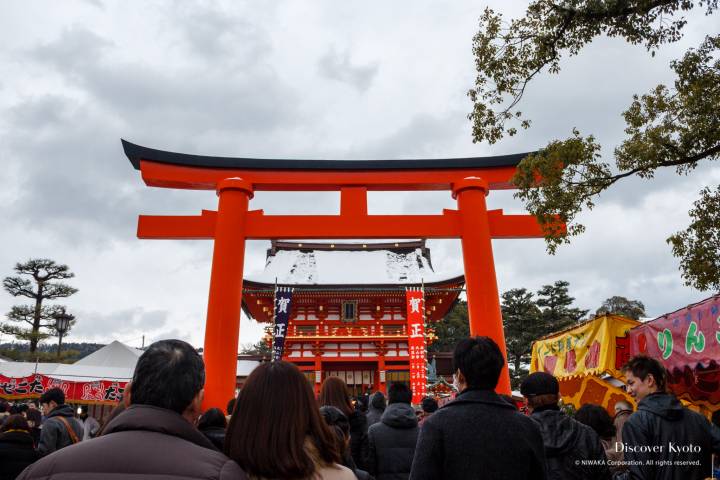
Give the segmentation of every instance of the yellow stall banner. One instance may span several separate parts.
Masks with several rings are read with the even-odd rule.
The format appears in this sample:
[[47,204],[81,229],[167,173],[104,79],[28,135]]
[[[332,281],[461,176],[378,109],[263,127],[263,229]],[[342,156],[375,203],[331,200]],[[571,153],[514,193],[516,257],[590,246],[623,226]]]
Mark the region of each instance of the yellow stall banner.
[[608,373],[616,377],[621,376],[616,367],[617,345],[617,337],[626,337],[629,330],[641,323],[623,316],[606,315],[580,324],[568,329],[551,334],[536,341],[533,345],[530,372],[545,371],[560,379],[588,375],[597,375]]

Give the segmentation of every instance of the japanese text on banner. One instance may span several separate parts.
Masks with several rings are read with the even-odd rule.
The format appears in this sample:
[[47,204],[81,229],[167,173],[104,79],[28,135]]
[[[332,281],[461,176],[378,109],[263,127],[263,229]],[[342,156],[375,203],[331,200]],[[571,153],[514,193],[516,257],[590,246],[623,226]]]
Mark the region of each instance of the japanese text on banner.
[[407,290],[406,295],[407,305],[408,341],[410,360],[410,384],[413,394],[412,403],[419,403],[426,396],[427,390],[426,349],[426,344],[424,324],[424,294],[422,290]]

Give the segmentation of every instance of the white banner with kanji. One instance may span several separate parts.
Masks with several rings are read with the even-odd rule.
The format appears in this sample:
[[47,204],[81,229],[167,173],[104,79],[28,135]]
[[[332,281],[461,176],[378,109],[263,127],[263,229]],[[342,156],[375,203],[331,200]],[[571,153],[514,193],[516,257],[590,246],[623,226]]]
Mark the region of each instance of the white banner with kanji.
[[424,324],[424,291],[418,290],[406,290],[407,310],[408,338],[408,342],[410,361],[410,385],[413,395],[412,403],[417,404],[427,395],[426,345]]

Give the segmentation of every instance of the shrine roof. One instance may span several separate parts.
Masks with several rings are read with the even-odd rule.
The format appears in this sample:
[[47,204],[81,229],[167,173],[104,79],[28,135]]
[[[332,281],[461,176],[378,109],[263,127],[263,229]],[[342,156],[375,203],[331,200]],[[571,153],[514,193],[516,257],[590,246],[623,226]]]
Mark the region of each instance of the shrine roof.
[[383,159],[361,160],[303,159],[259,158],[212,156],[199,155],[171,152],[141,146],[121,139],[124,151],[134,168],[140,170],[140,160],[145,160],[159,163],[193,167],[227,169],[286,170],[352,170],[361,171],[386,170],[466,169],[481,168],[510,167],[517,166],[523,158],[532,152],[496,156],[422,159]]
[[274,285],[276,281],[281,285],[321,285],[325,286],[360,285],[412,285],[441,283],[462,278],[462,274],[444,275],[434,272],[428,250],[423,239],[415,242],[371,243],[356,244],[340,243],[323,243],[273,242],[272,247],[268,250],[265,270],[259,274],[246,276],[246,281]]

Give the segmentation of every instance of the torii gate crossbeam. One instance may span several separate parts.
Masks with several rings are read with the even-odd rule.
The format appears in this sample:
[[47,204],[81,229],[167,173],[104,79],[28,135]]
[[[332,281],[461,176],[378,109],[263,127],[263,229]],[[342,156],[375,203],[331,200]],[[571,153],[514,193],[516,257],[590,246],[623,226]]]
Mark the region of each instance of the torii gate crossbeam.
[[[219,198],[218,211],[203,211],[198,216],[139,216],[138,237],[148,239],[213,239],[214,245],[204,347],[207,378],[205,407],[223,406],[234,393],[245,245],[247,239],[303,238],[308,239],[378,238],[460,238],[462,246],[471,335],[485,335],[494,338],[506,356],[504,337],[491,239],[543,237],[544,232],[534,217],[527,215],[504,215],[501,210],[487,210],[486,197],[491,189],[511,189],[516,166],[526,154],[479,158],[416,160],[278,160],[199,156],[167,152],[138,146],[122,140],[125,152],[148,186],[170,188],[215,190]],[[255,191],[340,191],[340,215],[266,215],[260,210],[248,210],[249,202]],[[367,211],[367,191],[406,191],[429,190],[449,190],[457,201],[458,210],[445,210],[439,215],[369,215]],[[509,376],[506,365],[497,388],[499,392],[510,394]]]

